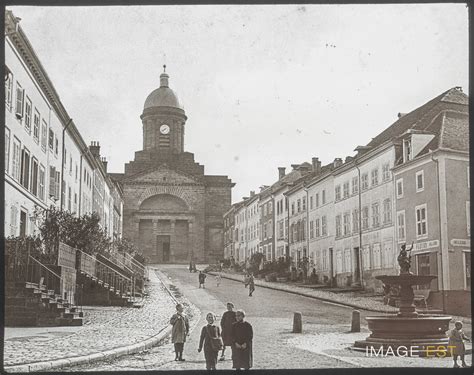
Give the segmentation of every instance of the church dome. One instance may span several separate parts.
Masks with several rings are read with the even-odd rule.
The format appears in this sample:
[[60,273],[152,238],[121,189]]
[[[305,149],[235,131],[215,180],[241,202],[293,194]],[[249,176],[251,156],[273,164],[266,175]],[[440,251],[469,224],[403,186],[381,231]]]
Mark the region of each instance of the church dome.
[[147,98],[144,105],[144,110],[148,108],[155,107],[173,107],[183,109],[179,102],[177,96],[172,89],[169,88],[169,75],[164,71],[160,76],[160,87],[151,92]]

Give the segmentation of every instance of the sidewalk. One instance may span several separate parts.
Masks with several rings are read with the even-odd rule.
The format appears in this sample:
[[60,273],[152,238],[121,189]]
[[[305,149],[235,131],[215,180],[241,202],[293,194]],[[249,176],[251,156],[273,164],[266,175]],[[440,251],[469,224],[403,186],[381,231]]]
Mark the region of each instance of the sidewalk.
[[84,307],[84,325],[80,327],[32,327],[20,328],[6,327],[4,342],[4,369],[8,372],[24,372],[39,371],[95,361],[137,352],[151,347],[165,338],[170,333],[169,318],[175,311],[175,302],[154,272],[149,272],[150,281],[147,286],[148,296],[143,297],[143,308],[106,307],[94,306]]

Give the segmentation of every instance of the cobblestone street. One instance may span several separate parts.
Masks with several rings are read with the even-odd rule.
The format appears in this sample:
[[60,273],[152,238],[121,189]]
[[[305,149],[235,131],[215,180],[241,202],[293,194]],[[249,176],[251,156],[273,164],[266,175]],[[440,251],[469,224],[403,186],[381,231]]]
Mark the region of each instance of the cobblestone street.
[[[311,368],[392,367],[451,367],[451,358],[367,357],[365,353],[353,351],[349,349],[354,341],[367,337],[369,333],[363,318],[374,313],[361,311],[362,333],[349,333],[352,308],[341,306],[275,290],[257,287],[253,297],[248,297],[248,291],[241,283],[223,278],[221,284],[218,288],[212,276],[208,276],[205,289],[198,289],[197,274],[189,273],[186,266],[159,266],[160,270],[159,275],[173,292],[179,301],[185,303],[187,313],[191,315],[191,334],[185,346],[184,356],[187,362],[174,362],[173,346],[167,339],[162,345],[134,355],[122,357],[115,360],[83,366],[78,366],[67,369],[73,371],[102,371],[119,370],[123,371],[142,370],[182,370],[205,369],[204,354],[197,351],[200,329],[205,323],[205,316],[208,311],[213,311],[220,317],[225,310],[225,303],[230,300],[239,308],[245,309],[247,315],[246,320],[254,326],[254,369]],[[303,334],[293,334],[291,331],[294,310],[303,313]],[[218,363],[218,369],[231,369],[232,363],[229,349],[226,361]]]
[[138,309],[119,307],[84,307],[85,318],[83,327],[10,328],[5,328],[4,361],[5,366],[74,357],[97,353],[114,348],[135,344],[158,333],[167,326],[169,317],[175,311],[173,299],[151,271],[150,274],[151,280],[147,289],[148,295],[143,298],[143,307]]

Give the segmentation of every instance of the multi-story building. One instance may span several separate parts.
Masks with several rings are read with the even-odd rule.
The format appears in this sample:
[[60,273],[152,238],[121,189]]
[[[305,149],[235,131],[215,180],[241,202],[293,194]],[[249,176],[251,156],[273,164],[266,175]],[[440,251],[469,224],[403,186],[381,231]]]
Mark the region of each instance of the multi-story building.
[[409,249],[413,243],[412,257],[412,272],[424,275],[428,274],[438,276],[429,284],[420,288],[430,289],[429,303],[450,313],[470,314],[471,251],[470,246],[470,193],[469,170],[469,118],[468,97],[457,87],[444,93],[433,101],[421,108],[425,112],[414,118],[406,118],[412,125],[408,130],[400,126],[397,151],[397,164],[393,170],[395,191],[396,223],[396,235],[397,247],[404,243]]
[[329,284],[333,284],[334,270],[334,228],[332,224],[334,221],[334,176],[332,175],[333,163],[327,165],[322,167],[320,161],[315,160],[317,174],[309,181],[306,188],[309,202],[308,226],[309,252],[312,263],[311,267],[315,268],[318,281]]
[[259,209],[259,195],[252,191],[251,190],[249,199],[245,201],[246,207],[245,216],[246,226],[246,230],[244,235],[244,239],[246,248],[246,252],[245,253],[246,259],[250,259],[252,255],[259,251],[259,228],[260,224]]
[[249,197],[245,197],[242,201],[236,204],[235,213],[235,218],[234,222],[235,228],[234,244],[235,262],[240,263],[245,262],[247,258],[246,257],[247,245],[246,238],[245,234],[247,230],[248,223],[246,219],[246,212],[247,208],[246,205],[246,201]]
[[275,254],[274,229],[275,212],[271,186],[263,186],[261,189],[259,203],[258,207],[260,220],[259,227],[260,225],[260,239],[259,250],[264,256],[265,261],[274,261],[276,256]]
[[235,242],[236,238],[235,233],[235,213],[237,204],[233,204],[229,210],[225,213],[223,217],[224,221],[224,258],[227,259],[235,258]]
[[[88,149],[78,129],[62,104],[60,98],[27,37],[19,24],[19,19],[15,17],[11,11],[7,11],[5,17],[5,189],[5,235],[22,236],[34,234],[36,227],[34,212],[36,208],[43,209],[53,206],[61,210],[66,210],[78,216],[94,211],[92,189],[94,172],[102,167]],[[122,200],[121,193],[116,196],[118,207]],[[110,180],[106,173],[102,173],[103,179]]]

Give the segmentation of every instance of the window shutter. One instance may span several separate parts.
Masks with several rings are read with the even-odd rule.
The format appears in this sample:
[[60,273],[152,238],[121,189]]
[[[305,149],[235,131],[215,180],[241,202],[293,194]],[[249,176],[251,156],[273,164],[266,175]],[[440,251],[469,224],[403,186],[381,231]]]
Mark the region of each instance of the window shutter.
[[55,167],[50,166],[49,177],[49,195],[50,197],[54,197],[55,195]]

